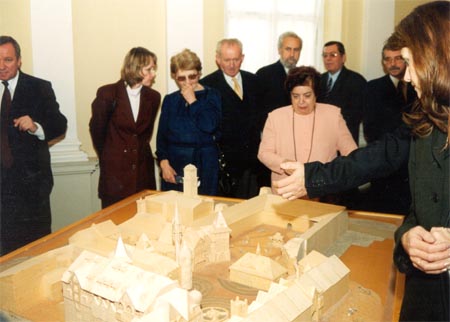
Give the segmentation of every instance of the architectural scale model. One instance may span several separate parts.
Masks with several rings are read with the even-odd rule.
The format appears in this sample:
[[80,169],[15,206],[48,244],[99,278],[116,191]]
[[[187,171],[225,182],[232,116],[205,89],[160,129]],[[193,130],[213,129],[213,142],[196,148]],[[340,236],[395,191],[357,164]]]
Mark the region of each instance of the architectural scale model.
[[287,280],[282,279],[278,284],[272,282],[267,292],[259,291],[256,300],[247,307],[246,302],[239,301],[238,298],[230,303],[232,316],[228,321],[243,321],[250,322],[273,321],[319,321],[323,313],[345,296],[348,290],[349,269],[334,255],[328,258],[320,253],[313,251],[299,262],[299,266],[303,268],[299,277]]
[[287,278],[287,269],[272,259],[268,257],[252,253],[247,253],[230,266],[230,280],[242,284],[252,287],[264,290],[268,290],[272,282],[278,282],[280,278]]
[[[343,207],[302,200],[288,201],[269,193],[263,193],[256,197],[230,206],[222,204],[214,206],[214,199],[197,195],[197,174],[195,166],[187,165],[183,179],[184,193],[169,191],[150,195],[136,201],[137,211],[133,217],[119,225],[106,221],[77,232],[69,240],[69,245],[33,258],[0,273],[0,308],[21,315],[28,311],[23,306],[23,297],[32,295],[31,306],[38,305],[39,301],[64,301],[64,320],[69,321],[160,321],[164,322],[201,321],[271,321],[317,321],[324,312],[345,295],[348,289],[348,270],[336,256],[326,257],[318,253],[326,250],[348,227],[348,219]],[[247,299],[231,301],[231,314],[220,312],[220,317],[207,307],[201,308],[202,294],[194,289],[193,277],[200,270],[221,265],[229,267],[229,281],[259,289],[257,299],[249,304]],[[274,231],[266,237],[257,237],[267,229]],[[255,236],[248,232],[250,228],[257,229]]]
[[106,258],[84,250],[62,276],[62,284],[66,321],[186,321],[199,322],[203,321],[198,296],[194,293],[190,296],[190,292],[179,287],[177,281],[139,268],[131,264],[132,260],[128,257],[127,252],[120,238],[115,255],[111,258]]

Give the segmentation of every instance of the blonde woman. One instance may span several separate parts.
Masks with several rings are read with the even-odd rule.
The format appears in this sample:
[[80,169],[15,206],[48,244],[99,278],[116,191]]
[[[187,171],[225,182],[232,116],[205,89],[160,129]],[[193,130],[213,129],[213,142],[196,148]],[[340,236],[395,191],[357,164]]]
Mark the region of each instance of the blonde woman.
[[141,47],[131,48],[125,57],[121,71],[121,78],[118,82],[100,87],[92,104],[92,116],[89,124],[91,137],[100,162],[100,176],[98,192],[104,208],[130,195],[145,189],[156,189],[156,184],[154,172],[154,161],[149,143],[152,135],[156,115],[159,108],[161,97],[158,92],[150,88],[154,80],[157,61],[156,55],[147,49]]

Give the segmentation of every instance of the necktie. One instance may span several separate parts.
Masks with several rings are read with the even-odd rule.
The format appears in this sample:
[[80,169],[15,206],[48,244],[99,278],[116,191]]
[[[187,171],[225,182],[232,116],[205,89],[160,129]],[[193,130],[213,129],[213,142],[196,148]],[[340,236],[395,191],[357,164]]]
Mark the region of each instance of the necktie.
[[332,89],[333,82],[331,77],[329,75],[327,83],[327,87],[326,96],[330,96],[329,95]]
[[8,88],[8,81],[2,81],[3,85],[5,86],[1,102],[1,162],[3,168],[7,168],[11,167],[12,163],[12,157],[10,147],[9,145],[8,132],[9,117],[11,105],[11,96],[10,92]]
[[240,86],[239,83],[235,77],[232,77],[233,84],[233,88],[234,92],[238,95],[241,100],[242,100],[243,96],[242,95],[242,91]]
[[398,83],[397,88],[397,92],[403,103],[406,103],[407,101],[407,85],[404,81],[400,80]]

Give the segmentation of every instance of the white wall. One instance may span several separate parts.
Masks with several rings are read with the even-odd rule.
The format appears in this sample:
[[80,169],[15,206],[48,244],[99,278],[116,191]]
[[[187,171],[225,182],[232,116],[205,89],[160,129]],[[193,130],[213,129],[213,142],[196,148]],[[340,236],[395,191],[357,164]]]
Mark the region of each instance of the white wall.
[[363,42],[363,68],[361,72],[365,77],[368,80],[380,77],[384,74],[381,61],[381,50],[386,39],[392,34],[394,27],[395,0],[366,0],[365,11],[365,16],[363,29],[364,33]]

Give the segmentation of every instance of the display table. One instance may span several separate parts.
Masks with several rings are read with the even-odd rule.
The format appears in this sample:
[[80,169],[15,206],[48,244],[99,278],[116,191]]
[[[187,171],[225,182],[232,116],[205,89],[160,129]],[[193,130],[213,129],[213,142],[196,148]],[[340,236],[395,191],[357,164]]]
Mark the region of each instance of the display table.
[[[391,234],[380,241],[376,241],[365,247],[352,245],[339,257],[350,270],[350,280],[365,289],[375,292],[380,298],[383,312],[382,321],[397,321],[403,292],[403,275],[398,272],[393,265],[392,260],[393,240]],[[78,231],[89,227],[94,223],[110,220],[117,224],[122,223],[136,214],[136,200],[147,195],[155,193],[155,191],[143,191],[87,217],[23,247],[0,258],[0,272],[26,258],[32,257],[63,246],[67,245],[69,237]],[[401,225],[403,216],[350,211],[348,216],[352,219],[361,220],[368,223],[372,222],[392,224],[396,226]],[[232,205],[242,200],[226,198],[215,198],[216,201]],[[355,228],[363,233],[365,228],[370,232],[377,234],[373,226],[367,226],[363,224]],[[45,321],[48,317],[37,317],[32,320]],[[253,299],[254,294],[248,297]],[[380,235],[385,234],[380,231]],[[351,223],[349,229],[352,229]]]

